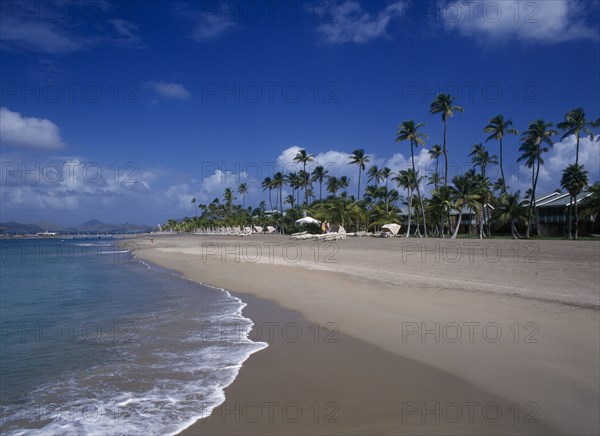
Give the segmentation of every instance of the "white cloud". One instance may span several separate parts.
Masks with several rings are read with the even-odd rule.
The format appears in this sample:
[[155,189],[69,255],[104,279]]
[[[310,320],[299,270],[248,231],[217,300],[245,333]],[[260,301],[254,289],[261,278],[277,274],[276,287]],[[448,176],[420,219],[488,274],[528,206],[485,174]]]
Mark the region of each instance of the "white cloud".
[[137,25],[121,18],[107,18],[116,15],[117,11],[111,11],[112,6],[108,2],[102,1],[94,1],[91,5],[84,2],[73,2],[49,1],[40,3],[28,2],[20,2],[17,7],[8,7],[3,15],[0,30],[0,48],[6,50],[29,51],[48,54],[65,54],[87,50],[99,45],[112,45],[139,48],[143,47],[141,38]]
[[[572,135],[555,144],[553,148],[544,157],[545,164],[540,169],[539,183],[544,190],[551,191],[560,187],[560,180],[563,170],[569,165],[575,163],[576,145],[576,137]],[[592,183],[600,179],[600,143],[593,141],[588,137],[580,138],[579,164],[583,165],[588,174],[589,181]]]
[[148,86],[158,95],[162,97],[180,100],[188,100],[191,96],[189,92],[182,84],[178,83],[172,83],[161,81],[157,82],[155,81],[147,82]]
[[0,108],[0,142],[3,146],[22,147],[42,149],[59,149],[64,147],[58,126],[48,119],[31,117],[25,117],[4,107]]
[[[430,158],[428,149],[422,147],[415,151],[415,167],[420,176],[424,177],[423,181],[419,184],[422,195],[427,195],[432,188],[432,186],[427,185],[428,182],[427,177],[435,172],[435,161]],[[405,155],[402,153],[396,153],[382,165],[389,167],[393,172],[395,174],[402,170],[412,169],[412,162],[410,154],[410,150]],[[443,171],[441,167],[439,171]],[[399,188],[393,186],[397,189],[401,189]]]
[[356,1],[348,0],[340,4],[328,3],[315,7],[314,11],[319,20],[319,24],[316,29],[327,43],[331,44],[358,43],[367,43],[378,38],[387,37],[386,30],[391,21],[400,17],[408,4],[404,1],[398,1],[388,6],[375,15],[368,13]]
[[[569,165],[575,163],[576,143],[575,135],[571,135],[563,140],[554,144],[548,153],[543,154],[544,164],[540,169],[538,184],[536,188],[536,192],[538,196],[549,194],[557,189],[561,189],[560,185],[560,181],[564,169]],[[579,162],[588,173],[588,177],[590,185],[600,180],[600,143],[591,140],[588,136],[580,138]],[[532,170],[527,168],[521,163],[518,167],[508,170],[507,176],[508,180],[507,184],[511,191],[521,190],[522,195],[531,187]]]
[[442,21],[445,27],[450,30],[454,30],[464,36],[473,37],[482,42],[507,42],[515,39],[534,43],[549,44],[582,39],[598,40],[599,32],[586,23],[584,19],[588,5],[584,2],[572,0],[533,1],[525,0],[481,0],[474,2],[470,0],[457,0],[455,1],[440,1],[438,5]]
[[191,35],[194,40],[201,42],[208,40],[215,39],[238,27],[238,25],[232,21],[223,19],[209,15],[204,20],[200,20],[196,25]]
[[235,13],[227,3],[222,3],[214,11],[210,6],[207,8],[202,8],[198,10],[192,9],[187,4],[178,4],[174,10],[175,14],[187,22],[191,22],[192,26],[190,33],[190,37],[197,42],[203,42],[216,39],[240,27],[232,18]]
[[118,45],[135,47],[137,46],[141,46],[142,42],[138,26],[131,22],[120,18],[116,18],[109,21],[117,32],[118,36],[112,39],[113,42]]
[[[314,167],[320,165],[329,171],[328,175],[338,177],[345,176],[350,179],[348,193],[356,196],[358,180],[358,166],[349,164],[351,153],[329,150],[314,155],[314,161],[307,165],[307,171],[312,171]],[[412,164],[410,154],[395,153],[389,159],[381,158],[365,149],[366,154],[370,157],[370,161],[366,166],[365,173],[371,166],[376,165],[381,168],[388,167],[396,174],[400,171],[412,168]],[[420,186],[423,192],[428,192],[427,177],[433,173],[435,163],[431,159],[428,151],[425,147],[415,150],[415,165],[421,176],[426,176]],[[276,171],[282,170],[286,172],[298,171],[302,169],[301,165],[292,160],[302,147],[293,146],[283,150],[276,160],[277,167]],[[367,177],[364,173],[361,177],[361,191],[367,184]],[[396,188],[395,184],[389,180],[389,189]]]
[[4,19],[0,28],[0,47],[7,49],[19,49],[51,54],[60,53],[69,53],[83,50],[89,42],[86,38],[76,38],[54,24],[43,22],[21,22],[11,17]]
[[34,161],[21,154],[8,155],[4,152],[1,157],[3,182],[0,191],[3,213],[28,216],[41,216],[49,211],[81,214],[86,220],[95,216],[86,215],[93,211],[101,209],[110,210],[122,208],[128,210],[139,208],[148,200],[151,192],[150,181],[154,179],[153,171],[141,171],[137,166],[133,168],[124,164],[120,166],[121,171],[116,172],[114,166],[108,166],[76,157],[49,157],[42,160]]

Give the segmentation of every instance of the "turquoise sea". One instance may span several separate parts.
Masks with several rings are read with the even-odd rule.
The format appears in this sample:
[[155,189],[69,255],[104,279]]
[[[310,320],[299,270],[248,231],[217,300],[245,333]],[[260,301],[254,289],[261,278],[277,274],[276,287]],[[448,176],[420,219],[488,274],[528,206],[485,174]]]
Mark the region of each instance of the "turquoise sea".
[[223,390],[235,379],[242,364],[250,354],[264,348],[267,344],[251,341],[248,336],[253,324],[241,314],[244,303],[224,290],[198,285],[171,272],[137,260],[132,254],[135,250],[135,240],[119,248],[115,239],[74,239],[0,240],[0,434],[174,434],[210,412],[224,400]]

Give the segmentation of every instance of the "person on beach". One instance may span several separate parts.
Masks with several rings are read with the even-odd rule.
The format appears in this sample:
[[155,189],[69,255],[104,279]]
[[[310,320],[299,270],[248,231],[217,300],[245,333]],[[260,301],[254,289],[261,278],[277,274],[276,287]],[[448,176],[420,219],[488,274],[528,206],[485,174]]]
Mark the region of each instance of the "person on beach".
[[321,230],[322,234],[325,234],[326,230],[326,224],[324,220],[321,224]]
[[326,222],[326,232],[329,233],[331,232],[331,227],[329,222]]

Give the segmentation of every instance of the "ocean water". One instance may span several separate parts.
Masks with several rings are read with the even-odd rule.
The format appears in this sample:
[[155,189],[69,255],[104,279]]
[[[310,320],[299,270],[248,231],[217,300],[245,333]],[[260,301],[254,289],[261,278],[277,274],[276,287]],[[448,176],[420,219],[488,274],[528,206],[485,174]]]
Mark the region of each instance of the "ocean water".
[[223,391],[235,379],[243,362],[253,353],[264,348],[266,344],[248,340],[253,321],[242,316],[243,302],[223,290],[198,285],[171,272],[137,260],[127,250],[119,249],[113,239],[41,239],[37,240],[0,240],[0,434],[174,434],[208,414],[225,399]]

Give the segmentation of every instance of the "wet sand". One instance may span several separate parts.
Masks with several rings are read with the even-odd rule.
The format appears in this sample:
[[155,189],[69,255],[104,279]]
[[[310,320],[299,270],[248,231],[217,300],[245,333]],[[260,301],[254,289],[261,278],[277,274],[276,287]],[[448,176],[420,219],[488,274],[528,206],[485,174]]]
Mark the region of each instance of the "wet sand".
[[599,288],[600,243],[593,241],[514,241],[442,240],[350,238],[333,244],[291,241],[288,237],[260,235],[247,238],[167,235],[133,240],[135,255],[184,274],[187,278],[230,290],[249,304],[243,313],[257,323],[252,338],[269,342],[270,346],[248,358],[235,382],[226,389],[227,401],[210,416],[187,429],[184,434],[598,434],[600,428],[597,411],[600,406],[600,349]]

